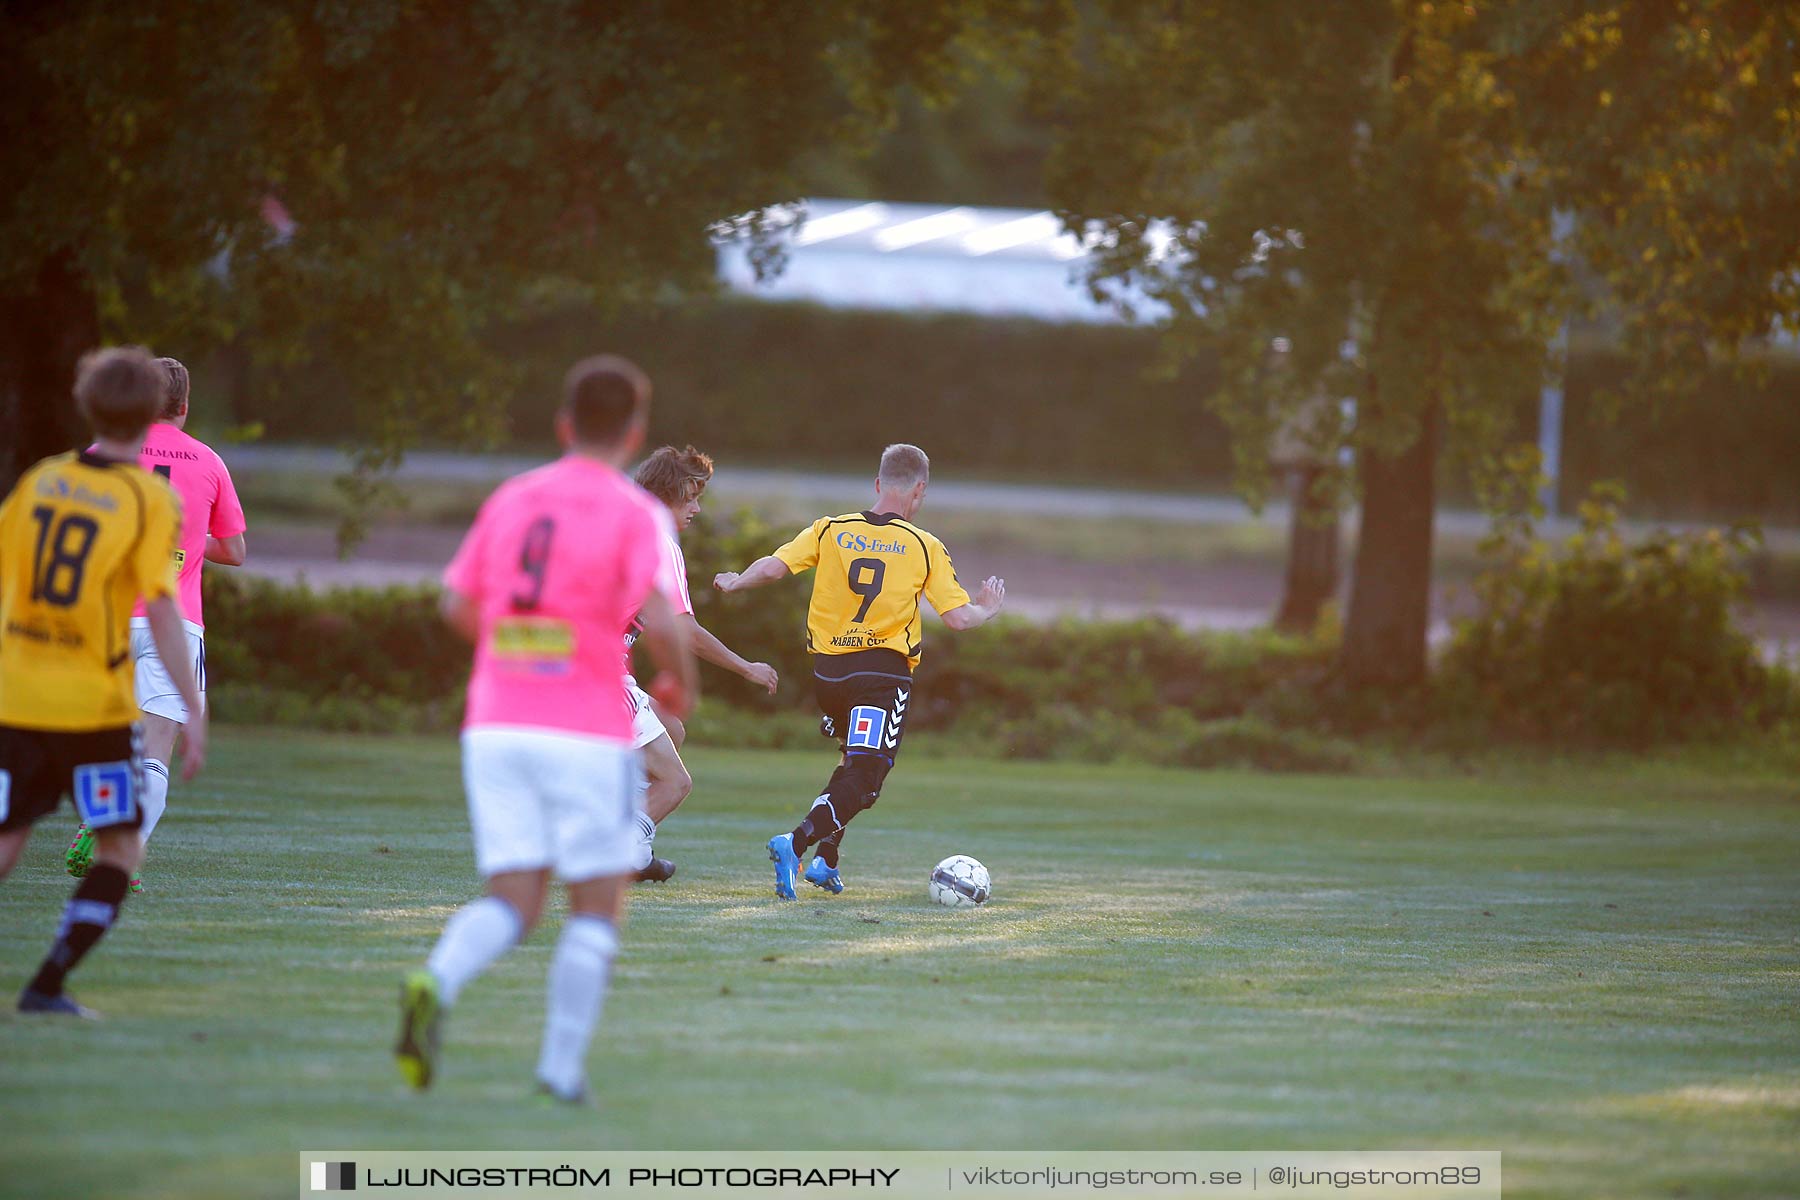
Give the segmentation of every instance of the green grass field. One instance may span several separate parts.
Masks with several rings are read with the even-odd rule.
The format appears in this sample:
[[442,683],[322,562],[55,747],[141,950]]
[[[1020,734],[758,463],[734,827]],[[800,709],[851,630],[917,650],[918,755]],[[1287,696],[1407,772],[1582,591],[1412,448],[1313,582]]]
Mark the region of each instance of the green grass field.
[[[403,1090],[388,1055],[398,975],[421,961],[446,916],[475,892],[453,743],[220,730],[211,773],[178,794],[146,873],[149,889],[71,988],[109,1018],[99,1025],[0,1015],[0,1193],[9,1196],[290,1196],[300,1149],[907,1148],[1502,1149],[1509,1197],[1790,1196],[1800,1191],[1800,806],[1792,779],[1663,766],[1510,769],[1504,778],[1345,779],[937,761],[908,761],[845,847],[846,894],[775,902],[760,842],[792,821],[829,766],[826,746],[813,753],[694,752],[697,791],[658,844],[683,867],[675,885],[638,890],[591,1072],[603,1095],[599,1112],[546,1112],[527,1104],[551,934],[545,928],[469,991],[450,1021],[444,1079],[424,1097]],[[0,896],[0,983],[16,989],[37,962],[67,893],[62,820],[45,825]],[[960,850],[990,864],[997,892],[986,910],[958,913],[929,904],[923,879],[936,859]]]

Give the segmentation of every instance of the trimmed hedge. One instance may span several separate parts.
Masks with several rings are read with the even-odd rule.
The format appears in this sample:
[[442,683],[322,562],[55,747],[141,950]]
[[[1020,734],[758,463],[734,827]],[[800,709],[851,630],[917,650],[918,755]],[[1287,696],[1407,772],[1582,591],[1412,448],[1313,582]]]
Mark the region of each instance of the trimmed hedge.
[[[658,441],[696,444],[727,461],[867,470],[886,444],[902,439],[926,446],[938,468],[982,476],[1042,477],[1048,472],[1077,479],[1178,485],[1230,478],[1230,446],[1222,425],[1200,402],[1215,386],[1212,364],[1202,362],[1173,381],[1147,382],[1141,377],[1154,348],[1142,331],[1115,327],[1069,328],[1021,320],[835,311],[809,305],[724,301],[696,308],[651,310],[603,322],[590,312],[566,311],[508,325],[491,333],[492,351],[522,373],[505,425],[515,446],[546,448],[567,364],[601,346],[623,349],[655,380],[654,434]],[[239,406],[239,420],[262,420],[270,439],[337,442],[359,425],[354,381],[334,378],[328,364],[315,364],[283,386],[279,408],[259,396]]]
[[[1328,735],[1297,735],[1254,714],[1253,704],[1296,678],[1322,673],[1331,655],[1325,645],[1270,635],[1189,635],[1161,621],[1035,626],[1004,621],[966,635],[929,631],[912,720],[915,730],[957,752],[1020,759],[1130,760],[1188,766],[1236,765],[1305,770],[1345,770],[1359,761],[1357,749]],[[449,732],[459,723],[469,650],[439,621],[431,588],[350,589],[320,593],[226,572],[206,574],[212,699],[221,719],[366,732]],[[807,580],[728,597],[705,586],[715,572],[740,568],[787,538],[749,513],[740,513],[722,525],[705,521],[690,532],[686,545],[698,619],[741,653],[773,662],[783,675],[780,694],[772,699],[734,676],[706,671],[707,710],[697,725],[701,739],[738,745],[814,745],[819,742],[802,631]]]
[[[552,410],[566,364],[598,347],[620,347],[642,363],[656,381],[656,437],[701,445],[725,461],[867,469],[885,443],[905,439],[925,446],[939,468],[977,477],[1043,478],[1220,491],[1231,486],[1231,439],[1204,402],[1217,385],[1216,363],[1204,354],[1173,380],[1147,379],[1159,336],[1147,330],[938,315],[857,312],[729,299],[689,308],[651,310],[606,321],[587,311],[566,310],[497,328],[489,337],[493,353],[521,369],[522,382],[508,415],[509,437],[519,446],[548,446]],[[1568,369],[1563,494],[1577,497],[1602,478],[1623,481],[1643,514],[1800,523],[1800,474],[1791,469],[1791,448],[1800,445],[1800,362],[1778,357],[1760,382],[1714,371],[1692,394],[1656,405],[1632,401],[1611,421],[1599,394],[1626,381],[1630,362],[1605,347],[1576,345]],[[284,387],[278,407],[256,391],[233,404],[239,420],[262,420],[271,439],[336,442],[358,427],[359,399],[352,381],[333,377],[329,364],[310,364]],[[1511,424],[1520,439],[1536,438],[1536,398],[1522,397]],[[1456,503],[1470,502],[1470,489],[1446,467],[1445,495]]]

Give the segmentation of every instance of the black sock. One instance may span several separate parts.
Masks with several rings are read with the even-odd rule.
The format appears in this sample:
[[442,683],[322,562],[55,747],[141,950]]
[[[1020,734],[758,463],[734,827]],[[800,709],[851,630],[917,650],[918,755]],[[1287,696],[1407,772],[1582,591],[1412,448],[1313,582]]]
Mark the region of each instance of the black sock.
[[793,844],[796,856],[804,856],[808,848],[833,833],[839,828],[828,796],[821,795],[814,803],[807,815],[793,831]]
[[839,853],[842,839],[847,831],[847,827],[843,827],[836,832],[820,840],[817,844],[817,852],[829,869],[834,870],[838,869]]
[[[837,788],[845,771],[845,764],[839,764],[804,819],[793,831],[793,845],[797,856],[803,855],[807,848],[821,841],[839,827],[830,809],[820,810]],[[828,863],[835,868],[835,845]]]
[[809,812],[808,818],[794,828],[792,832],[792,839],[793,847],[796,857],[803,859],[808,849],[812,845],[815,834],[815,829]]
[[111,864],[95,863],[81,882],[68,903],[56,941],[29,985],[30,990],[46,996],[56,996],[62,993],[66,976],[99,941],[117,918],[120,906],[129,889],[129,875]]

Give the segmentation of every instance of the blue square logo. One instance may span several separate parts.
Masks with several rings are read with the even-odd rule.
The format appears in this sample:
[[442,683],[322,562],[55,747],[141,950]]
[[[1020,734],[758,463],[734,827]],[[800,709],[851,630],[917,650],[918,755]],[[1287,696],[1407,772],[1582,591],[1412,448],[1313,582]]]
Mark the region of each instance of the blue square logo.
[[883,709],[869,706],[858,706],[850,710],[846,746],[878,750],[882,749],[882,737],[888,715]]
[[132,763],[128,762],[88,764],[77,767],[74,773],[74,789],[76,805],[81,817],[90,828],[99,829],[129,821],[137,812]]

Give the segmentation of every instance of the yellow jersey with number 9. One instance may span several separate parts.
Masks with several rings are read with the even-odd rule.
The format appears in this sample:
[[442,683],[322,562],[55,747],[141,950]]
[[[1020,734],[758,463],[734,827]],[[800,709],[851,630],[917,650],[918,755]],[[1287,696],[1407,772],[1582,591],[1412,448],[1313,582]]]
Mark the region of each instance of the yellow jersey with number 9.
[[865,512],[822,518],[773,553],[794,573],[816,567],[808,618],[808,650],[813,654],[834,655],[880,648],[899,652],[916,668],[922,652],[921,594],[940,614],[970,603],[970,597],[960,584],[946,548],[938,538],[894,514]]
[[128,627],[135,600],[176,594],[176,543],[181,521],[179,500],[167,483],[134,462],[119,462],[91,453],[70,453],[43,460],[25,473],[0,508],[0,724],[26,729],[79,732],[126,726],[139,718]]

